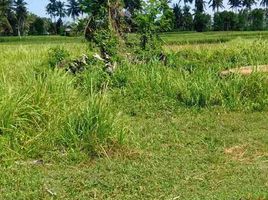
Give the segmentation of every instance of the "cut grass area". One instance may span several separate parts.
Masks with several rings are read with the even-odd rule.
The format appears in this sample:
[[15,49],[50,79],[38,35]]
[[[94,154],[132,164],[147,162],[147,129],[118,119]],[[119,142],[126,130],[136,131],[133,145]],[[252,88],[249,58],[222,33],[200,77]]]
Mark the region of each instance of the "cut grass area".
[[125,123],[129,124],[131,132],[128,136],[129,140],[128,148],[108,157],[91,161],[85,157],[68,159],[62,154],[57,160],[49,158],[44,160],[44,165],[33,164],[28,160],[7,165],[2,164],[0,176],[1,192],[0,199],[12,199],[20,197],[22,199],[48,199],[52,198],[61,199],[185,199],[263,199],[267,198],[268,183],[267,179],[268,139],[267,134],[268,128],[267,119],[267,113],[214,113],[208,112],[194,113],[188,111],[176,114],[160,113],[152,118],[142,117],[125,117]]
[[[6,43],[0,44],[0,130],[0,199],[268,199],[267,163],[268,159],[268,125],[267,120],[268,98],[267,75],[255,74],[249,77],[235,76],[223,79],[217,75],[220,70],[240,65],[267,64],[267,41],[237,39],[223,44],[176,46],[169,55],[170,60],[167,66],[157,61],[136,65],[125,62],[120,63],[114,77],[107,77],[97,63],[81,75],[74,77],[48,67],[48,50],[60,46],[69,51],[72,57],[78,56],[86,51],[86,44],[73,42],[63,44],[48,41],[39,43],[31,42],[20,45]],[[92,141],[97,143],[94,156],[91,155]],[[112,143],[98,141],[103,137],[111,139]],[[104,84],[110,90],[101,90]]]

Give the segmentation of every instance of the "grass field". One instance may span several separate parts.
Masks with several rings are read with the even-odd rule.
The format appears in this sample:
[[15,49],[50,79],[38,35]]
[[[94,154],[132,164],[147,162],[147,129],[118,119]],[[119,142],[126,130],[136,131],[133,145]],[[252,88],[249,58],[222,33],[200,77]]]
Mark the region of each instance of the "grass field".
[[[218,75],[221,70],[239,66],[268,64],[268,43],[265,39],[267,32],[234,32],[230,33],[202,33],[167,34],[162,36],[165,41],[165,49],[169,57],[168,65],[153,60],[145,64],[132,64],[127,61],[122,61],[113,77],[106,76],[97,63],[93,63],[89,70],[77,76],[72,76],[60,70],[53,70],[49,65],[49,52],[51,48],[60,47],[69,51],[71,58],[81,55],[89,50],[81,38],[44,37],[26,38],[18,42],[16,38],[0,38],[0,95],[0,199],[175,199],[268,199],[268,122],[268,75],[256,73],[246,77],[238,75],[223,78]],[[218,39],[227,36],[231,38],[224,42]],[[207,38],[213,38],[213,43]]]

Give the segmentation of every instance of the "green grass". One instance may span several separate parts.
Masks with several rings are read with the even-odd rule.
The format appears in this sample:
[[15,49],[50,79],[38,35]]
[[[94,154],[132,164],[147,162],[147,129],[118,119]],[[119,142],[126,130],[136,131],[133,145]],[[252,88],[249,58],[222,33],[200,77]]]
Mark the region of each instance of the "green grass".
[[[59,46],[69,51],[71,58],[78,56],[87,51],[87,45],[72,39],[63,44],[47,37],[40,41],[18,42],[0,43],[0,199],[268,199],[267,163],[268,157],[267,117],[268,105],[268,76],[256,73],[248,77],[236,75],[222,79],[218,74],[221,70],[233,67],[247,65],[268,64],[268,46],[266,40],[247,39],[257,33],[246,32],[228,42],[215,44],[185,45],[166,45],[169,58],[167,66],[155,60],[145,64],[131,64],[127,61],[122,61],[113,77],[108,76],[101,70],[100,63],[94,62],[86,72],[75,77],[58,70],[52,70],[49,66],[48,50]],[[186,33],[194,38],[196,33]]]
[[224,43],[238,38],[249,39],[259,39],[266,40],[268,37],[268,31],[258,31],[252,32],[254,31],[250,31],[242,32],[235,31],[231,32],[214,32],[194,33],[196,32],[190,33],[189,32],[183,33],[185,32],[180,32],[176,33],[176,32],[161,34],[162,39],[164,40],[165,44],[172,44],[172,45],[176,44],[180,45],[185,44],[208,44],[213,43],[211,44],[218,43]]
[[18,37],[7,37],[4,36],[0,37],[0,44],[2,43],[11,45],[12,44],[16,45],[21,44],[38,44],[51,43],[55,43],[59,44],[64,43],[81,43],[84,39],[81,37],[74,37],[56,36],[24,36],[20,38]]

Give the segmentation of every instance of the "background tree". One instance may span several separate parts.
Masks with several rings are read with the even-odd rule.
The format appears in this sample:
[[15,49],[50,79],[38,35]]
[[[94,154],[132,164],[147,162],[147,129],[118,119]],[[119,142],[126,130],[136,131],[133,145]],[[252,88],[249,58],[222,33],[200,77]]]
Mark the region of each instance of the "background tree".
[[68,4],[66,5],[67,9],[67,13],[69,17],[70,15],[74,21],[82,12],[80,4],[77,0],[68,0]]
[[60,20],[66,16],[67,12],[65,8],[65,3],[61,1],[56,1],[56,11],[55,13],[57,17],[59,17]]
[[214,30],[219,31],[226,31],[235,30],[237,29],[238,19],[237,15],[233,12],[229,11],[225,11],[221,12],[218,12],[214,14],[214,21],[213,26]]
[[251,11],[250,16],[251,26],[251,30],[262,30],[264,29],[265,15],[265,10],[261,9],[255,9]]
[[174,21],[175,19],[174,14],[172,8],[171,9],[169,5],[170,1],[171,0],[161,0],[160,2],[160,6],[159,8],[161,12],[159,22],[158,20],[159,25],[159,29],[163,32],[168,31],[172,31],[174,28]]
[[231,9],[236,11],[237,13],[238,9],[239,8],[243,5],[242,4],[241,0],[229,0],[228,2],[228,6],[229,4]]
[[177,29],[182,29],[183,25],[183,14],[180,6],[178,5],[180,4],[174,4],[173,6],[174,22],[174,28]]
[[15,0],[13,6],[14,6],[13,8],[16,16],[17,22],[17,33],[20,38],[21,34],[23,35],[23,33],[24,23],[27,17],[27,6],[26,8],[27,3],[23,0]]
[[0,0],[0,33],[5,34],[3,35],[8,35],[12,33],[13,32],[13,28],[9,20],[9,16],[11,15],[12,5],[12,1],[10,0]]
[[195,0],[195,12],[198,13],[203,13],[205,9],[205,1],[203,0]]
[[255,0],[243,0],[242,2],[242,6],[246,8],[247,9],[251,10],[252,6],[257,3],[256,2]]
[[[188,6],[186,5],[191,4],[193,3],[193,0],[184,0],[184,6]],[[179,2],[180,2],[180,1],[179,0]]]
[[36,18],[31,25],[31,32],[28,34],[35,35],[42,35],[46,32],[45,27],[45,23],[43,19],[44,18],[38,17],[36,17]]
[[190,11],[190,6],[184,6],[183,9],[183,13],[182,22],[183,30],[189,31],[193,30],[193,17]]
[[133,13],[137,10],[141,9],[142,5],[141,0],[124,0],[124,8],[128,10],[132,16],[133,15],[135,14]]
[[212,6],[213,11],[215,11],[215,9],[218,13],[220,8],[224,8],[223,4],[223,0],[211,0],[209,2],[211,8]]
[[243,31],[245,31],[250,30],[249,24],[250,26],[249,20],[250,22],[249,18],[249,14],[250,16],[249,10],[245,9],[242,10],[238,12],[240,13],[236,14],[238,15],[238,23],[237,28],[238,26],[238,30]]
[[266,8],[266,16],[268,19],[268,0],[261,0],[260,5]]
[[57,5],[56,0],[49,0],[49,2],[47,6],[46,5],[46,10],[47,14],[51,17],[51,20],[54,20],[52,19],[56,17],[57,7]]
[[6,16],[7,18],[7,13],[11,10],[12,6],[12,0],[0,0],[0,16],[3,16],[1,17]]
[[56,33],[58,34],[62,34],[64,30],[62,29],[63,25],[63,22],[62,18],[64,18],[66,16],[67,12],[65,8],[65,6],[64,2],[60,1],[56,1],[56,11],[55,13],[58,18],[58,19],[56,23]]
[[194,23],[194,27],[197,32],[203,32],[209,30],[211,24],[209,23],[211,23],[211,19],[210,15],[199,12],[197,12],[196,14],[195,12]]

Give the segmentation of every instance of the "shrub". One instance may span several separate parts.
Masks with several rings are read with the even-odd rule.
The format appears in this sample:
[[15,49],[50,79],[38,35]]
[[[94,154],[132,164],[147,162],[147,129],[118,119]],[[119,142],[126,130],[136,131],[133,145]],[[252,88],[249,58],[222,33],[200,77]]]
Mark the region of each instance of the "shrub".
[[63,48],[61,47],[57,47],[55,48],[51,48],[49,51],[49,64],[53,69],[56,66],[61,62],[70,56],[69,52]]

